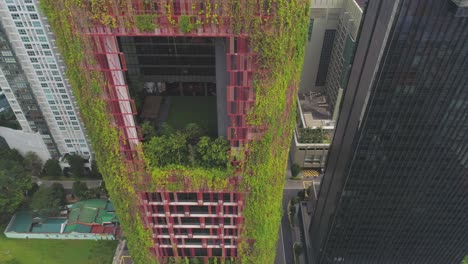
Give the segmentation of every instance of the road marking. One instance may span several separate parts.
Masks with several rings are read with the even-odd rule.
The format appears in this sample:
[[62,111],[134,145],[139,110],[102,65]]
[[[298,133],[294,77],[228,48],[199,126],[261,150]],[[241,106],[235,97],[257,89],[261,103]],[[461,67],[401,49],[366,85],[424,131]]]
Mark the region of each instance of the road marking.
[[125,258],[131,259],[131,257],[129,256],[121,256],[121,262],[119,263],[124,264],[125,264]]
[[283,255],[284,261],[283,263],[286,264],[285,250],[284,243],[285,245],[284,240],[284,238],[282,228],[282,222],[280,225],[280,229],[282,240]]
[[303,185],[304,189],[306,189],[310,186],[313,185],[313,181],[303,181]]

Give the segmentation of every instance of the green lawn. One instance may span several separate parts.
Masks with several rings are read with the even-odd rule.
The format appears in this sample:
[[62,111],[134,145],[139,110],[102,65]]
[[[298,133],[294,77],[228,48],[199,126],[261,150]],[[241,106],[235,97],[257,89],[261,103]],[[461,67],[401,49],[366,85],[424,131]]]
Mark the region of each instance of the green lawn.
[[74,240],[63,240],[11,239],[6,238],[2,233],[0,236],[0,263],[3,264],[81,264],[111,264],[112,260],[118,241],[96,241]]
[[207,134],[211,136],[217,136],[216,96],[174,96],[170,98],[170,108],[167,120],[167,123],[172,127],[177,129],[184,128],[189,123],[197,123],[202,129],[206,130]]

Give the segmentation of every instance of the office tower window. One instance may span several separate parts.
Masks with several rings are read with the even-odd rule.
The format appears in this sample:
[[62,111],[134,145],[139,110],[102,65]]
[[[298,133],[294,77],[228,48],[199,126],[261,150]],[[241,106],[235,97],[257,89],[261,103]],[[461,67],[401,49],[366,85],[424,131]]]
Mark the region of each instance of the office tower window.
[[456,1],[420,0],[409,0],[397,1],[375,0],[368,3],[348,84],[346,88],[333,142],[310,229],[311,252],[316,263],[422,263],[427,264],[460,263],[465,255],[468,235],[466,206],[468,202],[467,180],[468,170],[468,90],[466,85],[468,81],[468,18]]

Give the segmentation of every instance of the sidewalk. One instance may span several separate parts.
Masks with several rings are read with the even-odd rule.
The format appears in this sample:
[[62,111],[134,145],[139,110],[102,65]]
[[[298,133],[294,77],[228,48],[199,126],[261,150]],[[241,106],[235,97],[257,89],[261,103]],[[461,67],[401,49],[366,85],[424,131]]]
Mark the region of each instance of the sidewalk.
[[[307,264],[304,251],[306,250],[306,247],[303,242],[304,239],[303,239],[301,234],[302,224],[299,218],[299,217],[303,217],[301,215],[301,210],[299,210],[300,205],[301,207],[302,201],[295,205],[296,209],[296,214],[295,214],[293,219],[294,223],[294,227],[291,228],[292,238],[294,242],[289,246],[293,247],[295,242],[297,242],[301,243],[303,248],[303,252],[299,257],[299,264]],[[293,250],[294,253],[294,247],[292,250]]]
[[126,245],[126,240],[120,240],[114,255],[112,264],[121,264],[121,260],[122,254]]
[[[71,190],[75,181],[65,181],[45,180],[41,180],[41,179],[37,177],[33,177],[32,180],[40,186],[44,185],[45,187],[49,187],[54,183],[61,183],[64,188],[65,189],[69,189]],[[82,182],[86,183],[87,187],[90,188],[96,188],[100,186],[102,182],[102,180],[84,180],[80,182]]]

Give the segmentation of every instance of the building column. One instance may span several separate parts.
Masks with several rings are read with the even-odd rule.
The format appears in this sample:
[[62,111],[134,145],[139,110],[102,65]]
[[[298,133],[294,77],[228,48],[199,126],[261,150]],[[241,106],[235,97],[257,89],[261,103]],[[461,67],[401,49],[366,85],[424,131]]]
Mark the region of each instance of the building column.
[[216,75],[216,84],[217,118],[218,136],[227,137],[228,116],[227,115],[227,89],[228,79],[226,59],[226,55],[227,51],[225,47],[225,39],[216,39],[215,46]]

